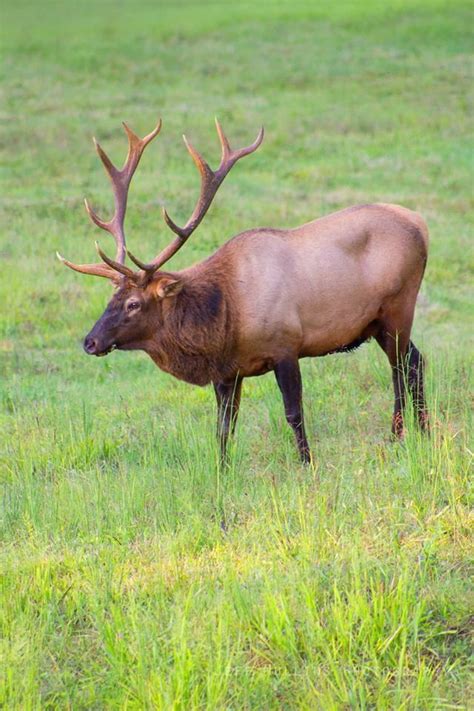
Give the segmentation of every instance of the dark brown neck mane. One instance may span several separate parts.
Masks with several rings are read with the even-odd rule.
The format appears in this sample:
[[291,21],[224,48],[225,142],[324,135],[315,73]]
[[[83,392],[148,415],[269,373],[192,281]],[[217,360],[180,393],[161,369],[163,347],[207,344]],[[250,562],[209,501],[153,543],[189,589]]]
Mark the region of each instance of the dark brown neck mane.
[[235,339],[235,318],[231,311],[231,301],[224,292],[221,280],[206,280],[187,278],[181,291],[175,298],[164,301],[163,316],[163,324],[156,336],[147,345],[146,350],[158,366],[181,380],[198,385],[205,385],[211,382],[221,382],[236,376],[236,366],[231,356]]

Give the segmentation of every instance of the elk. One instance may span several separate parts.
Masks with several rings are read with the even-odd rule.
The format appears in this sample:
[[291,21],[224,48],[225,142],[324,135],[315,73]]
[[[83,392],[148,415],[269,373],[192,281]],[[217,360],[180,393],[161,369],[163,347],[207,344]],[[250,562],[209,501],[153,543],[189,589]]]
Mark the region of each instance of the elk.
[[[416,300],[427,260],[428,230],[419,214],[401,206],[382,203],[356,205],[291,229],[255,228],[234,236],[208,258],[182,271],[163,271],[163,267],[199,226],[223,180],[237,161],[257,150],[264,137],[263,127],[252,145],[233,151],[219,123],[215,120],[222,153],[220,165],[214,172],[184,135],[184,142],[201,176],[200,195],[189,220],[180,228],[163,209],[163,219],[176,236],[150,263],[142,262],[126,248],[124,225],[129,185],[145,148],[159,133],[162,121],[142,140],[124,123],[129,145],[124,166],[118,170],[94,138],[96,149],[112,184],[116,211],[109,221],[101,219],[85,200],[86,209],[93,223],[112,234],[117,247],[114,260],[96,246],[101,262],[92,264],[75,264],[57,255],[64,264],[77,272],[105,277],[117,288],[104,312],[84,340],[84,349],[89,355],[104,356],[114,350],[144,350],[161,369],[186,382],[202,386],[213,383],[218,406],[218,432],[222,456],[225,461],[226,444],[236,425],[243,379],[273,371],[282,395],[286,418],[295,435],[300,458],[305,464],[312,460],[305,431],[299,358],[351,351],[373,337],[388,357],[392,372],[395,400],[391,433],[400,439],[404,433],[403,415],[409,391],[420,428],[428,430],[423,381],[424,360],[410,338]],[[125,266],[126,254],[138,269]]]

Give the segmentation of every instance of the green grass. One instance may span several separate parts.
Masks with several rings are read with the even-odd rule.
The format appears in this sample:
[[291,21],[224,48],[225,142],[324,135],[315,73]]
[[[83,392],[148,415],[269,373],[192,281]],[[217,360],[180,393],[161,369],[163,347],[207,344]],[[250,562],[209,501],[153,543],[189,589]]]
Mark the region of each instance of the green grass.
[[[8,2],[2,8],[3,101],[0,353],[1,363],[1,618],[0,705],[9,709],[69,708],[74,709],[467,709],[469,705],[471,504],[468,485],[472,340],[472,224],[471,18],[468,2],[428,0],[266,3],[150,2]],[[187,218],[197,193],[197,177],[179,137],[184,131],[214,165],[219,155],[212,120],[216,113],[236,145],[253,139],[262,122],[267,132],[263,148],[232,173],[204,224],[173,262],[179,268],[207,255],[232,234],[257,225],[293,226],[340,207],[373,200],[398,202],[421,211],[431,227],[431,255],[417,310],[413,340],[428,358],[428,392],[433,424],[433,438],[424,440],[411,425],[404,445],[392,445],[389,436],[392,396],[388,364],[374,343],[352,354],[303,363],[306,411],[315,467],[301,468],[272,376],[244,382],[243,406],[229,472],[218,472],[212,391],[187,386],[158,371],[144,354],[116,353],[101,361],[84,356],[80,341],[99,315],[111,291],[104,282],[68,272],[53,259],[56,249],[75,261],[94,259],[93,237],[110,247],[88,222],[81,203],[85,194],[104,211],[111,203],[109,188],[89,139],[94,133],[117,161],[124,154],[123,118],[144,135],[162,115],[165,127],[144,158],[131,191],[128,221],[129,247],[146,260],[171,238],[158,215],[162,203],[178,221]]]

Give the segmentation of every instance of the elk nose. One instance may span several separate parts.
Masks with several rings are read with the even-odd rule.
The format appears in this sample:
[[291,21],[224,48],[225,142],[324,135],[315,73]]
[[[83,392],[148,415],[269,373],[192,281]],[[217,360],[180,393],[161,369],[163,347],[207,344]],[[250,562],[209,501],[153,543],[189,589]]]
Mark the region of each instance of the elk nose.
[[93,355],[97,352],[97,341],[93,338],[91,336],[87,336],[84,341],[84,349],[88,354]]

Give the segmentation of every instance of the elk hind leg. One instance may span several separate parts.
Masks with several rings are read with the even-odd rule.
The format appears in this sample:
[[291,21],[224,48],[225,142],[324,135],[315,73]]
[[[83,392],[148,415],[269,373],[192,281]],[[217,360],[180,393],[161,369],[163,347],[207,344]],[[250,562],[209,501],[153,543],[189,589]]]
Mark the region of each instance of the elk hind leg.
[[392,434],[401,439],[404,434],[403,414],[406,407],[407,388],[410,393],[419,425],[425,431],[428,427],[428,421],[424,391],[424,362],[420,353],[410,339],[411,328],[413,320],[417,291],[412,290],[410,294],[404,294],[401,300],[392,304],[390,310],[386,312],[380,320],[380,328],[376,338],[379,344],[386,354],[391,366],[395,400],[392,424]]
[[416,417],[421,430],[427,432],[429,431],[429,419],[426,405],[424,387],[424,377],[425,365],[424,358],[415,346],[412,341],[409,341],[407,359],[407,366],[408,376],[407,374],[408,386],[412,399]]
[[412,320],[411,316],[409,322],[397,327],[396,322],[387,319],[383,321],[379,332],[375,337],[378,343],[387,356],[392,370],[392,379],[394,391],[394,407],[392,419],[392,435],[397,438],[401,439],[404,435],[404,429],[403,414],[406,407],[407,382],[406,361],[406,356],[408,347]]

